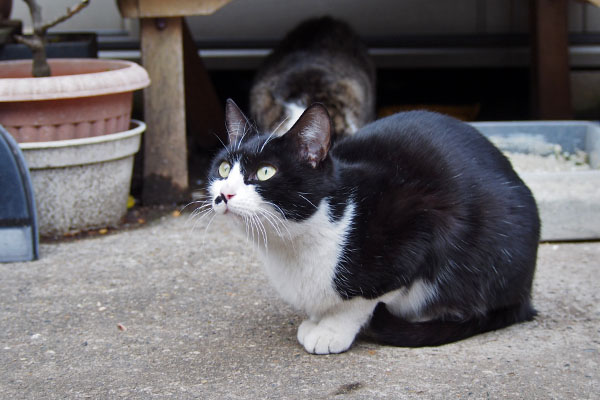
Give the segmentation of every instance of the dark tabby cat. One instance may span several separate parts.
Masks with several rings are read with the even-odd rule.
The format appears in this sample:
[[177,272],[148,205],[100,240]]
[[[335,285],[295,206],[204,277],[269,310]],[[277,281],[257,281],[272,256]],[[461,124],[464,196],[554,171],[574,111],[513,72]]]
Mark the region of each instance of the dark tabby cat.
[[251,116],[262,132],[284,133],[293,125],[304,110],[313,102],[320,102],[326,106],[332,118],[333,124],[333,135],[345,135],[352,134],[365,124],[373,120],[375,115],[375,69],[364,45],[347,24],[329,17],[307,20],[289,33],[259,69],[250,94],[250,108]]
[[534,198],[503,155],[475,129],[450,117],[424,111],[401,113],[376,121],[331,146],[331,121],[324,106],[316,104],[308,108],[292,128],[282,136],[258,133],[230,99],[225,110],[230,144],[215,157],[208,179],[213,212],[229,220],[256,243],[269,277],[281,296],[309,316],[298,328],[298,340],[308,352],[320,354],[346,352],[362,328],[380,343],[402,346],[424,346],[439,345],[534,318],[535,313],[530,300],[538,244],[540,223]]

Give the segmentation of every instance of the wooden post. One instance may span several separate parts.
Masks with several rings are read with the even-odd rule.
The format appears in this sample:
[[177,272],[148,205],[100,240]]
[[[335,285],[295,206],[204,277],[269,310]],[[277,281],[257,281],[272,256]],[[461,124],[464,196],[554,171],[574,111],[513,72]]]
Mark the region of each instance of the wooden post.
[[[142,193],[143,204],[153,204],[178,202],[187,197],[188,187],[187,149],[186,142],[186,89],[192,112],[200,115],[190,115],[190,127],[195,131],[192,137],[197,145],[210,146],[213,130],[222,135],[219,129],[223,129],[223,111],[189,34],[185,28],[184,16],[197,15],[210,15],[233,0],[116,0],[122,16],[128,18],[140,18],[142,62],[152,80],[152,85],[144,93],[145,121],[147,125],[147,130],[144,136],[144,177]],[[189,87],[184,83],[186,73],[191,83]],[[187,57],[189,68],[185,68],[185,57]],[[202,75],[194,77],[194,73]]]
[[171,17],[169,18],[141,18],[141,38],[142,62],[149,74],[152,83],[144,92],[144,116],[147,128],[144,138],[144,155],[142,200],[144,204],[155,204],[179,202],[187,198],[188,183],[186,132],[183,43],[182,39],[183,17]]
[[531,79],[532,113],[534,118],[543,119],[573,119],[571,99],[568,52],[567,0],[530,0],[530,14],[531,20],[530,33],[532,61],[531,66]]

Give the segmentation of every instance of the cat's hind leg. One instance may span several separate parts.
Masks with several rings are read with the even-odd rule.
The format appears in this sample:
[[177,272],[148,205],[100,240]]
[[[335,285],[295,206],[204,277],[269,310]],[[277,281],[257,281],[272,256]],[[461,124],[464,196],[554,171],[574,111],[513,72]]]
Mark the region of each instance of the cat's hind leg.
[[328,354],[341,353],[347,351],[351,346],[356,336],[364,325],[369,321],[373,311],[378,303],[376,300],[370,300],[362,298],[354,298],[354,299],[343,301],[320,318],[308,319],[302,322],[298,329],[297,337],[300,344],[303,345],[306,351],[313,354]]
[[489,311],[484,315],[478,315],[459,320],[442,318],[419,322],[411,322],[391,313],[385,303],[380,303],[375,309],[366,334],[382,344],[405,347],[437,346],[468,338],[474,335],[502,328],[520,322],[531,321],[537,313],[528,299],[521,303]]

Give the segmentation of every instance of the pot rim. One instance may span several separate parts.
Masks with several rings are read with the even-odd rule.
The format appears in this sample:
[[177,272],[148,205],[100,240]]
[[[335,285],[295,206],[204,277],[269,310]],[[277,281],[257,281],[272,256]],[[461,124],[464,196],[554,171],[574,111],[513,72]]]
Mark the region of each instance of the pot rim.
[[38,142],[26,142],[18,143],[19,147],[23,150],[57,149],[58,148],[83,146],[108,142],[115,141],[138,135],[146,130],[146,123],[131,118],[131,123],[132,127],[129,130],[110,134],[84,138]]
[[[148,86],[150,81],[147,71],[137,63],[125,60],[105,59],[48,59],[51,68],[58,68],[63,65],[76,62],[84,67],[107,69],[96,72],[92,72],[77,74],[40,77],[2,78],[0,74],[0,102],[9,102],[47,100],[85,97],[134,91]],[[11,60],[0,62],[0,70],[23,68],[31,69],[32,60]]]
[[109,162],[129,157],[138,152],[141,141],[141,136],[146,127],[143,122],[134,120],[131,129],[118,133],[86,138],[47,142],[28,142],[19,144],[30,171],[37,170],[48,170],[66,167],[76,167]]

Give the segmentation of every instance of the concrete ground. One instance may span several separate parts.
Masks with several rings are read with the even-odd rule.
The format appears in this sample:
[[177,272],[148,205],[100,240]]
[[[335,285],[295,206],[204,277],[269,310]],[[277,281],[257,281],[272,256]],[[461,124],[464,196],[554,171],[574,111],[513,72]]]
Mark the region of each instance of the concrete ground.
[[434,398],[587,399],[600,398],[600,243],[541,244],[533,300],[541,315],[534,321],[436,348],[411,349],[387,347],[363,341],[357,342],[349,352],[340,355],[316,356],[306,354],[294,338],[302,316],[281,301],[268,284],[257,261],[247,244],[216,220],[207,231],[202,223],[195,227],[186,214],[176,218],[169,214],[138,228],[84,239],[42,244],[40,261],[0,265],[0,398],[5,399],[149,399],[153,398],[210,399],[324,399],[328,398],[373,399]]

